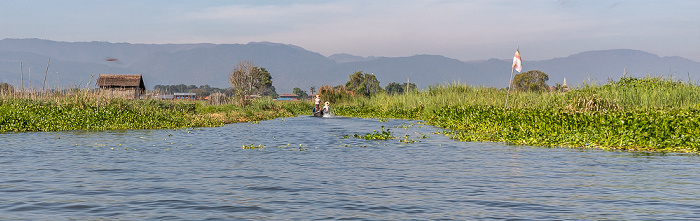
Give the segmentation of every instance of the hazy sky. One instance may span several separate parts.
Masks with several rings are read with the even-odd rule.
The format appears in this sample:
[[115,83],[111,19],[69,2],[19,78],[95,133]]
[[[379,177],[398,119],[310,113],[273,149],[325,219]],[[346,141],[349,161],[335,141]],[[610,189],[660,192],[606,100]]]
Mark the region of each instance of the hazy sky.
[[608,49],[637,49],[663,56],[680,56],[700,62],[700,0],[620,0],[616,1],[592,0],[478,0],[471,1],[433,0],[338,0],[256,1],[111,0],[107,1],[97,0],[1,0],[0,5],[0,38],[36,38],[68,42],[93,41],[140,43],[242,43],[266,41],[296,45],[327,56],[337,53],[346,53],[363,56],[408,56],[416,54],[435,54],[463,60],[475,60],[493,58],[510,59],[518,46],[524,60],[540,60],[566,56],[584,51]]

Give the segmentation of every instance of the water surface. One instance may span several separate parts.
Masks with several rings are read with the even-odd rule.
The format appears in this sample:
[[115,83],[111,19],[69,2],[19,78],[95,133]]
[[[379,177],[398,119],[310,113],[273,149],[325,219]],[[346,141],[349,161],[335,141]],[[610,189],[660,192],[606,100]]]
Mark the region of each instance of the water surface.
[[[510,146],[499,143],[474,143],[458,142],[436,133],[442,130],[413,121],[346,118],[318,118],[303,116],[212,128],[166,130],[77,131],[0,134],[0,220],[320,220],[358,219],[363,220],[448,220],[511,219],[536,220],[651,220],[700,219],[700,161],[696,155],[659,155],[574,149],[556,149],[522,146]],[[396,140],[372,141],[343,136],[381,131],[383,125],[395,135],[418,142],[407,143]],[[243,145],[266,146],[260,149],[241,149]]]

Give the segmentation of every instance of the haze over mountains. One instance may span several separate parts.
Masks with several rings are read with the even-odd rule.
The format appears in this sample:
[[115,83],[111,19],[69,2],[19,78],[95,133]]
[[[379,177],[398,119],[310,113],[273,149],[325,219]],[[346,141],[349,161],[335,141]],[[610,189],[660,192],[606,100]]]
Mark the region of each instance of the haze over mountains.
[[[363,57],[346,54],[336,54],[327,57],[294,45],[264,42],[241,44],[139,44],[96,42],[61,42],[37,39],[2,39],[0,43],[0,82],[7,82],[18,88],[21,82],[20,61],[23,67],[25,88],[29,85],[29,75],[31,70],[31,85],[41,87],[46,70],[47,60],[51,58],[46,83],[48,88],[87,87],[94,87],[98,74],[142,74],[148,89],[156,85],[184,84],[189,85],[208,85],[221,88],[229,87],[227,78],[239,60],[252,60],[257,66],[266,68],[271,74],[278,93],[290,93],[295,86],[307,90],[312,86],[345,84],[349,75],[357,71],[375,74],[383,87],[392,82],[405,82],[409,79],[423,89],[429,85],[457,82],[475,85],[502,87],[507,86],[510,75],[513,52],[504,52],[503,58],[478,61],[462,61],[438,55],[417,55],[406,57]],[[639,50],[617,49],[584,52],[566,57],[537,61],[527,60],[527,51],[521,51],[523,58],[523,72],[536,69],[547,73],[550,78],[549,84],[562,83],[565,77],[569,86],[576,86],[587,80],[605,82],[610,78],[617,80],[626,69],[628,76],[643,77],[648,75],[680,78],[685,81],[689,79],[696,83],[700,77],[700,63],[680,57],[662,57]]]

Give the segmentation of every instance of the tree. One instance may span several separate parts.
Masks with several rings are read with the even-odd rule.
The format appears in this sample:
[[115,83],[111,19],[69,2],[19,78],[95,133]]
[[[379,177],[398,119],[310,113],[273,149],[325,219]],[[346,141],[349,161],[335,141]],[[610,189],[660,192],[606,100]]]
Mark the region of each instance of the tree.
[[296,87],[294,88],[293,89],[293,93],[297,95],[298,99],[303,100],[307,98],[308,96],[307,92],[304,91],[297,87]]
[[309,92],[310,90],[310,92],[312,95],[315,94],[316,91],[315,86],[311,86]]
[[196,96],[200,97],[204,97],[209,96],[210,93],[204,90],[205,89],[198,88],[194,88],[196,89],[192,89],[188,90],[188,93],[195,93],[196,95]]
[[0,93],[13,93],[14,91],[14,87],[11,85],[7,83],[0,83]]
[[266,68],[255,67],[253,71],[255,72],[253,75],[258,77],[259,79],[255,84],[254,86],[258,93],[261,94],[262,90],[271,88],[272,87],[274,91],[274,87],[272,85],[272,79],[271,75],[266,69]]
[[549,79],[547,74],[538,70],[531,70],[526,72],[518,74],[514,76],[512,85],[513,89],[518,91],[539,92],[544,92],[548,91],[548,86],[546,83]]
[[395,82],[390,82],[385,88],[386,92],[390,94],[399,94],[403,93],[403,88],[401,88],[401,85]]
[[208,85],[202,85],[198,87],[193,85],[187,86],[183,84],[178,85],[155,85],[153,89],[153,93],[171,94],[169,93],[182,93],[187,92],[192,93],[196,93],[198,97],[205,97],[215,93],[223,93],[228,89],[223,89],[212,87]]
[[233,72],[229,76],[229,81],[240,100],[240,104],[244,106],[248,104],[251,95],[255,94],[260,95],[266,92],[272,95],[277,95],[272,86],[272,78],[269,72],[264,68],[256,67],[252,61],[242,60],[234,68]]
[[350,80],[345,84],[346,89],[354,92],[357,94],[361,94],[368,97],[377,92],[383,90],[379,84],[380,82],[376,79],[375,75],[371,74],[363,73],[362,71],[358,71],[353,74],[349,75]]
[[274,86],[269,86],[271,87],[268,87],[260,89],[259,94],[263,96],[267,96],[272,98],[274,99],[279,97],[279,96],[276,92],[276,90]]
[[393,83],[389,83],[385,88],[386,92],[390,94],[403,94],[407,90],[409,91],[418,89],[417,88],[417,87],[414,83],[406,84],[408,83],[399,84],[395,82],[391,82]]

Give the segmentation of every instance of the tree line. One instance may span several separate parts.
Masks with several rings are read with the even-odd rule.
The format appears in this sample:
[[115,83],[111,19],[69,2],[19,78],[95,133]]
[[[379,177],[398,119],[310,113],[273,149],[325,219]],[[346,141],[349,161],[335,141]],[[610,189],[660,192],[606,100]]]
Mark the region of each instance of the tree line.
[[154,86],[153,91],[155,93],[167,94],[178,93],[196,93],[198,96],[205,97],[215,93],[222,93],[232,97],[234,93],[232,88],[227,88],[223,89],[209,86],[210,85],[200,85],[202,86],[179,84],[181,85],[158,85]]
[[[273,78],[270,73],[266,68],[257,66],[251,61],[239,61],[230,74],[228,80],[232,87],[224,89],[216,88],[204,85],[198,87],[194,85],[156,85],[153,90],[168,93],[178,93],[183,92],[196,93],[200,96],[208,96],[215,93],[220,93],[224,94],[228,97],[235,97],[239,100],[239,104],[246,105],[253,98],[257,96],[266,96],[274,98],[279,97],[272,83]],[[300,99],[306,99],[311,95],[318,93],[324,94],[328,97],[357,96],[361,96],[370,97],[377,93],[385,93],[393,95],[399,95],[413,90],[417,90],[417,85],[413,83],[402,83],[392,82],[388,84],[383,88],[380,86],[380,82],[374,74],[366,73],[361,70],[349,75],[349,80],[343,85],[331,86],[325,85],[317,90],[314,85],[307,91],[297,87],[293,88],[293,93]],[[531,70],[514,76],[513,81],[510,87],[516,91],[531,92],[545,92],[550,91],[550,87],[546,83],[549,79],[548,75],[538,70]],[[557,84],[556,90],[565,90],[565,85]]]

